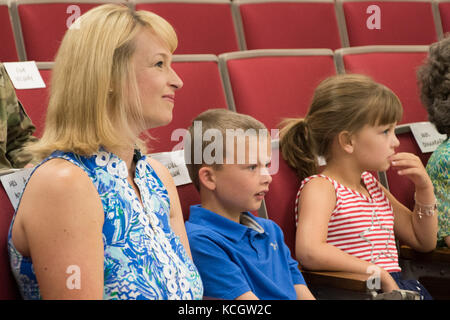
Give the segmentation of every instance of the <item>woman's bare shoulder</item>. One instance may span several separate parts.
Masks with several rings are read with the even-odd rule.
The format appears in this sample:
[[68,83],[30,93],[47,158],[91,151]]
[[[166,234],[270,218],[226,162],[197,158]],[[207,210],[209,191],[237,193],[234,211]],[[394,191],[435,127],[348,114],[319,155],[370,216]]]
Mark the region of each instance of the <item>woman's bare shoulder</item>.
[[19,210],[26,212],[33,208],[35,212],[40,212],[45,215],[48,212],[54,211],[51,208],[58,208],[62,210],[61,214],[72,211],[71,208],[78,208],[94,206],[98,208],[98,204],[101,203],[97,190],[85,171],[79,167],[66,160],[60,159],[51,159],[37,168],[31,177],[24,192]]
[[88,226],[92,226],[100,231],[104,221],[103,209],[100,197],[94,185],[83,169],[63,159],[52,159],[38,167],[31,177],[24,192],[17,212],[13,230],[13,240],[18,250],[28,256],[30,252],[30,244],[52,237],[56,242],[62,230],[66,233],[76,234]]
[[36,169],[29,181],[27,188],[37,187],[42,190],[42,188],[54,191],[55,192],[65,192],[65,190],[82,190],[92,183],[85,171],[78,166],[64,159],[51,159]]

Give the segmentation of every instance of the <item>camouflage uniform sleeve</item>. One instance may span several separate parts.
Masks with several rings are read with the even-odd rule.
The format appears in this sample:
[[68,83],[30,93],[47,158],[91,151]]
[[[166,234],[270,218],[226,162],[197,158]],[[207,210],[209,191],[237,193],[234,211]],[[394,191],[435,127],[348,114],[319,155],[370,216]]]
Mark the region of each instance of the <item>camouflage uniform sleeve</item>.
[[13,86],[4,66],[0,62],[0,169],[11,168],[20,168],[26,165],[32,159],[31,155],[22,149],[27,143],[37,141],[36,137],[32,136],[35,128],[30,119],[27,115],[22,105],[18,100]]

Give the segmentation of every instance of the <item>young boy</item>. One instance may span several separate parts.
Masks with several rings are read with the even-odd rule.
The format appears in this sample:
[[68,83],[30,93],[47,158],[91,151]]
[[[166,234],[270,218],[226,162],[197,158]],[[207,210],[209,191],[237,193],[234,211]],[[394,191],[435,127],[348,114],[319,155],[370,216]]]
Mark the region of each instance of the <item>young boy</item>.
[[201,197],[201,205],[191,206],[189,220],[185,223],[194,262],[200,273],[204,287],[204,295],[211,298],[226,299],[314,299],[285,243],[282,231],[272,220],[256,217],[248,212],[257,210],[269,188],[271,177],[268,172],[271,154],[271,139],[264,125],[252,117],[223,109],[211,109],[200,114],[189,129],[189,134],[185,138],[185,154],[189,174]]

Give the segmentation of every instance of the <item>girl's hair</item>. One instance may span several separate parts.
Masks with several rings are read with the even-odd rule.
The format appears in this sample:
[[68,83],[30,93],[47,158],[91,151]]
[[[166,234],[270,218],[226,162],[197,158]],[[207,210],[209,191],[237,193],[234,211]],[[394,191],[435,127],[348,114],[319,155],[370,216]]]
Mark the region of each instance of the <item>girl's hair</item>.
[[402,116],[402,108],[400,100],[392,91],[385,86],[375,82],[367,76],[356,74],[344,74],[330,77],[321,82],[314,92],[312,103],[305,118],[293,119],[287,119],[282,122],[280,133],[280,146],[283,157],[291,167],[295,169],[298,176],[301,180],[318,172],[318,155],[328,160],[330,156],[329,152],[334,138],[342,131],[356,132],[366,125],[383,125],[400,121]]
[[[93,154],[102,146],[108,149],[136,145],[146,151],[145,144],[139,138],[139,133],[145,130],[135,73],[131,62],[136,46],[135,36],[143,29],[149,29],[166,44],[172,53],[177,45],[177,37],[173,28],[168,22],[156,14],[146,11],[133,11],[124,5],[107,4],[94,8],[83,15],[66,32],[56,56],[52,75],[49,101],[43,135],[39,142],[28,147],[37,159],[44,158],[56,150],[71,152],[87,156]],[[136,126],[140,132],[136,134]]]
[[427,61],[419,69],[417,74],[421,91],[421,99],[426,108],[428,113],[429,121],[435,125],[438,131],[442,134],[446,134],[450,137],[450,34],[448,37],[431,45],[429,49],[429,53]]

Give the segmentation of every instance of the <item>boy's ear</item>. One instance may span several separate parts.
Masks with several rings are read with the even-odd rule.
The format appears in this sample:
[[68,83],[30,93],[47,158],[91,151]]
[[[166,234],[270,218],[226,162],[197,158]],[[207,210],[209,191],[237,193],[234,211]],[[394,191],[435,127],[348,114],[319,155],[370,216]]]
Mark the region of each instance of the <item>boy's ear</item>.
[[199,169],[198,176],[200,184],[201,185],[202,185],[209,190],[215,190],[216,186],[216,179],[215,175],[214,170],[212,167],[206,166],[204,166]]
[[346,131],[341,131],[338,135],[338,142],[341,148],[346,152],[350,154],[354,152],[353,136],[350,132]]

